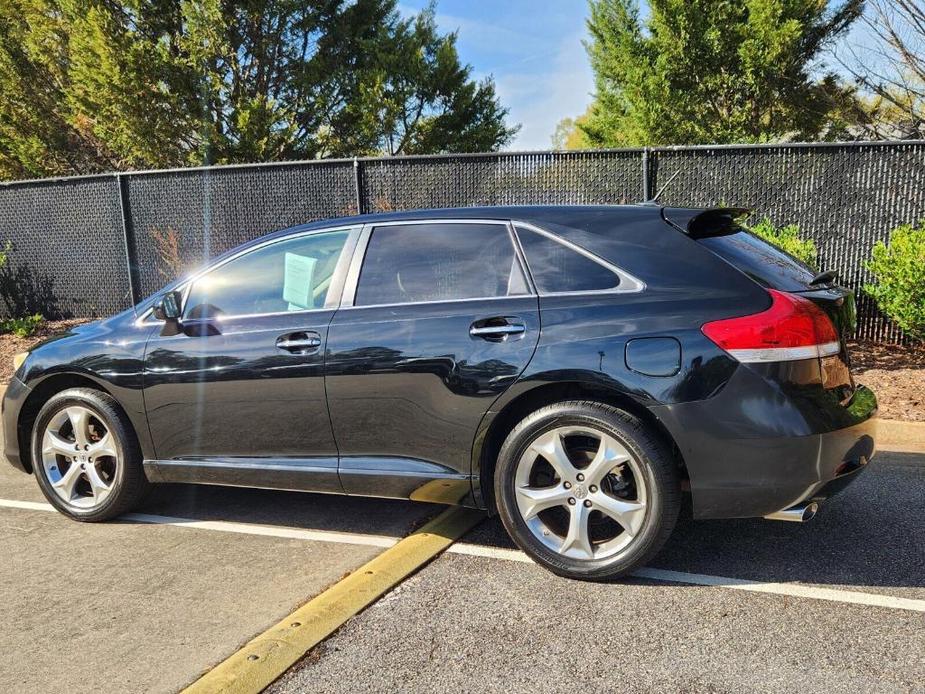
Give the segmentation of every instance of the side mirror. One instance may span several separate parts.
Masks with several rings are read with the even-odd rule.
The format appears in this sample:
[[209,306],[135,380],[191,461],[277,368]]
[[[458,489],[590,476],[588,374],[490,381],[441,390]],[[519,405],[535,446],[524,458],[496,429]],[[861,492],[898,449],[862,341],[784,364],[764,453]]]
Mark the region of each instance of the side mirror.
[[158,320],[164,321],[165,324],[161,334],[165,336],[174,335],[180,333],[180,314],[181,294],[177,291],[165,292],[155,303],[152,312],[154,317]]

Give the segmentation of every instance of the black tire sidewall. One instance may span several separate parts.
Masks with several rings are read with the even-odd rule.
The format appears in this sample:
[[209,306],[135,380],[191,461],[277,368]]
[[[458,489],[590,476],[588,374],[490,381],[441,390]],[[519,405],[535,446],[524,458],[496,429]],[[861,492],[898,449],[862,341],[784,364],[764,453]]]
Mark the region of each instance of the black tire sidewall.
[[[499,454],[495,477],[495,493],[502,522],[518,546],[542,565],[560,575],[591,580],[604,580],[628,573],[652,557],[661,547],[673,527],[677,516],[679,499],[677,476],[670,456],[663,445],[648,434],[637,419],[615,408],[582,402],[567,402],[543,408],[524,419],[509,435]],[[634,458],[645,479],[647,491],[647,511],[642,530],[628,547],[613,556],[598,560],[577,560],[562,556],[546,546],[535,537],[520,514],[514,494],[514,479],[518,462],[530,443],[543,432],[564,426],[581,426],[601,430],[619,441]]]
[[[36,418],[31,437],[34,474],[41,490],[48,501],[58,510],[71,518],[88,521],[109,519],[124,512],[126,478],[130,465],[137,464],[136,455],[130,444],[134,442],[134,434],[124,415],[111,397],[87,389],[72,389],[53,396],[43,407]],[[46,475],[42,459],[42,440],[46,428],[51,419],[63,409],[72,405],[79,405],[92,411],[114,438],[120,462],[117,466],[112,491],[101,505],[90,509],[78,507],[64,501],[53,488]]]

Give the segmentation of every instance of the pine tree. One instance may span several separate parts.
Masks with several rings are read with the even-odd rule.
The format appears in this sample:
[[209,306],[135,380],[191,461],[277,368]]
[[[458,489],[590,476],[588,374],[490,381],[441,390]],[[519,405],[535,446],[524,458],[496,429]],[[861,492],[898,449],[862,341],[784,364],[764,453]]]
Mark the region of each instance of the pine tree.
[[586,45],[596,77],[596,100],[581,127],[593,145],[603,146],[716,143],[833,139],[841,134],[854,108],[854,94],[820,61],[824,51],[851,26],[863,11],[863,0],[847,0],[829,10],[827,0],[649,0],[649,14],[643,21],[636,0],[590,0],[589,41]]

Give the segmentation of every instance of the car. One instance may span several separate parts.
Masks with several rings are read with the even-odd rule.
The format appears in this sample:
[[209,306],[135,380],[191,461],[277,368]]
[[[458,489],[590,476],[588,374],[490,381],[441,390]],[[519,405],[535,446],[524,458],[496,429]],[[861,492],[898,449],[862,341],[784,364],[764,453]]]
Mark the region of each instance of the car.
[[623,206],[519,206],[392,212],[311,223],[271,234],[235,249],[121,314],[72,329],[22,355],[3,400],[4,454],[15,467],[33,474],[50,504],[78,521],[104,521],[136,508],[152,482],[199,483],[418,500],[475,507],[498,514],[515,543],[534,560],[559,575],[595,581],[620,577],[651,560],[672,532],[682,506],[695,518],[763,517],[804,522],[863,470],[875,452],[876,397],[851,377],[846,341],[855,324],[853,294],[741,227],[742,209],[672,208],[649,203]]

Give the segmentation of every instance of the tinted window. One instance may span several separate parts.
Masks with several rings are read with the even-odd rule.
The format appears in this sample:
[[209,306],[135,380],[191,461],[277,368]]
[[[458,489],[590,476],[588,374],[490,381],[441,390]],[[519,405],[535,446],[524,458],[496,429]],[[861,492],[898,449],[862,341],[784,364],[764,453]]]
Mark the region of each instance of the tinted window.
[[306,236],[275,243],[257,249],[230,261],[205,274],[194,283],[185,305],[185,315],[193,318],[297,311],[324,307],[331,279],[349,233],[345,231]]
[[610,290],[620,285],[620,277],[609,269],[565,245],[547,236],[518,226],[517,232],[534,280],[540,293],[553,293]]
[[697,239],[700,243],[763,285],[784,291],[805,290],[815,273],[800,261],[745,230],[733,234]]
[[435,301],[502,296],[526,293],[526,286],[506,226],[498,224],[446,224],[435,223],[377,227],[372,232],[358,283],[355,305],[367,305]]

